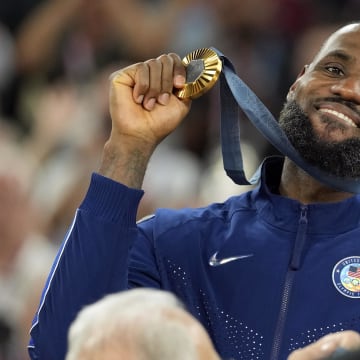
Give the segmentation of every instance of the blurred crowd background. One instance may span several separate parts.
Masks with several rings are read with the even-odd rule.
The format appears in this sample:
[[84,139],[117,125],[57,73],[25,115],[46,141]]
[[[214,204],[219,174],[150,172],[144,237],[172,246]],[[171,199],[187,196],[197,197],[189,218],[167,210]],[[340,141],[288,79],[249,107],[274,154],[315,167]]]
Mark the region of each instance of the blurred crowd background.
[[[108,110],[108,77],[115,70],[132,63],[156,57],[165,52],[176,52],[183,56],[196,48],[215,46],[232,60],[240,77],[247,83],[274,114],[278,115],[290,84],[328,34],[344,23],[360,19],[360,0],[13,0],[0,2],[0,360],[28,360],[26,348],[30,323],[37,305],[42,287],[55,253],[87,188],[91,173],[98,168],[103,144],[109,133],[110,125]],[[149,166],[144,185],[146,192],[139,210],[139,218],[154,211],[156,207],[200,206],[209,202],[220,201],[249,188],[235,186],[224,174],[219,146],[219,90],[215,89],[193,102],[191,113],[181,127],[158,147]],[[257,167],[263,157],[277,152],[245,121],[242,125],[242,144],[246,171],[249,176]]]

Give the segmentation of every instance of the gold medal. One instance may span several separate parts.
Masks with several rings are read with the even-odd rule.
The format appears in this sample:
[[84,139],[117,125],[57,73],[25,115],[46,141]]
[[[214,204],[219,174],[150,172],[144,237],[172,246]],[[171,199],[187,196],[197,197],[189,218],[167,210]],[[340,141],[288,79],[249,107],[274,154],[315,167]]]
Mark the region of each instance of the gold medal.
[[194,51],[185,56],[182,61],[186,69],[186,83],[184,88],[175,90],[175,95],[180,98],[189,98],[194,99],[202,95],[213,87],[217,80],[222,70],[222,61],[214,50],[207,48],[202,48]]

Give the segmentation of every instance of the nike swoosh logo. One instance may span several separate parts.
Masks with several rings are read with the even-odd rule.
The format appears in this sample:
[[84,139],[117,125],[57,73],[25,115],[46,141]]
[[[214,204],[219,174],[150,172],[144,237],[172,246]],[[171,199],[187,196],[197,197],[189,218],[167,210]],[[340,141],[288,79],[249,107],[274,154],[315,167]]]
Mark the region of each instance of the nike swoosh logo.
[[209,265],[214,267],[223,265],[232,261],[238,260],[251,257],[254,255],[252,254],[248,254],[230,257],[224,258],[219,259],[217,256],[218,255],[218,251],[217,251],[210,257],[209,261]]

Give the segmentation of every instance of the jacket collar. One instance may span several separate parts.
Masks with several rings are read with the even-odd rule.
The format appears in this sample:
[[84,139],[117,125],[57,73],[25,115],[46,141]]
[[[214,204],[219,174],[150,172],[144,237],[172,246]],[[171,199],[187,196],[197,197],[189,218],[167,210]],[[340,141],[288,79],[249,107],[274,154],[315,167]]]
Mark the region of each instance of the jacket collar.
[[300,202],[279,195],[278,191],[284,159],[283,157],[276,156],[267,158],[263,163],[261,177],[261,183],[253,192],[256,207],[261,217],[267,222],[287,230],[294,231],[297,229],[301,213],[305,209],[308,222],[308,229],[309,233],[327,234],[341,233],[359,227],[360,223],[360,195],[356,195],[343,201],[332,203],[315,203],[304,206]]

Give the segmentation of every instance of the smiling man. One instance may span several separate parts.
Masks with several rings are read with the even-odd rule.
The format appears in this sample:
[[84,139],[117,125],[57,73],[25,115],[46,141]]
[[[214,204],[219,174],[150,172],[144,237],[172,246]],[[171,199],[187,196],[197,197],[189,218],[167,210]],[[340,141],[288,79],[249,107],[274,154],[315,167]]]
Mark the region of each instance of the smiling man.
[[[360,196],[331,188],[312,177],[287,158],[270,157],[263,163],[260,185],[252,191],[203,208],[176,210],[163,209],[139,223],[135,222],[138,204],[143,194],[141,188],[147,164],[156,146],[181,123],[190,109],[191,101],[177,98],[172,90],[184,88],[185,70],[178,55],[169,54],[121,69],[112,75],[110,90],[111,135],[105,145],[100,170],[93,174],[88,192],[78,210],[50,274],[31,331],[30,354],[32,359],[61,360],[66,352],[66,336],[69,325],[82,307],[116,291],[139,287],[161,288],[175,293],[207,330],[222,358],[275,360],[284,359],[295,349],[302,348],[329,333],[347,330],[360,331],[359,305],[360,294]],[[280,123],[293,145],[305,160],[330,174],[346,178],[359,178],[360,138],[359,126],[360,92],[360,24],[350,24],[332,34],[311,63],[305,67],[289,90],[288,98],[280,117]]]
[[336,176],[354,178],[360,178],[360,158],[358,154],[360,147],[359,129],[360,123],[360,112],[359,108],[360,98],[360,73],[359,62],[360,46],[358,36],[359,24],[351,24],[341,29],[330,37],[316,56],[311,64],[305,67],[290,90],[288,96],[288,101],[285,105],[280,117],[280,122],[288,137],[300,154],[310,163]]

